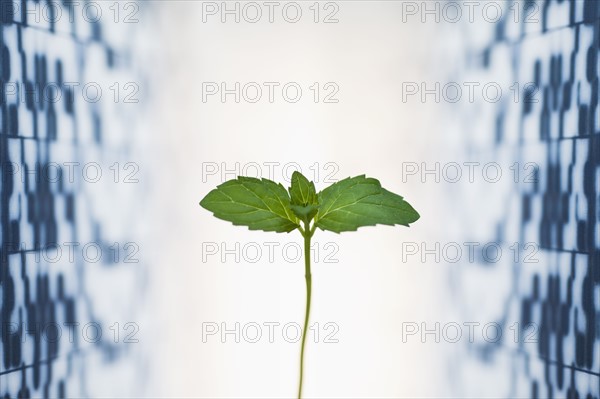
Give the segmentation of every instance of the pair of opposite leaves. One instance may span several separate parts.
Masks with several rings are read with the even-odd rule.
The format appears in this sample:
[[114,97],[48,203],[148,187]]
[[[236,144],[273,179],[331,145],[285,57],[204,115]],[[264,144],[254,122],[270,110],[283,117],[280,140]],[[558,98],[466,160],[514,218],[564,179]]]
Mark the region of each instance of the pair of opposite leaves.
[[270,180],[239,176],[220,185],[205,196],[199,204],[213,213],[215,217],[231,222],[235,225],[247,226],[251,230],[259,230],[277,232],[290,232],[300,227],[301,220],[307,226],[313,219],[315,227],[337,233],[348,231],[355,231],[360,227],[379,224],[408,226],[420,217],[413,207],[400,196],[383,188],[378,180],[364,175],[344,179],[316,193],[314,183],[310,181],[299,172],[293,172],[289,192],[281,185]]

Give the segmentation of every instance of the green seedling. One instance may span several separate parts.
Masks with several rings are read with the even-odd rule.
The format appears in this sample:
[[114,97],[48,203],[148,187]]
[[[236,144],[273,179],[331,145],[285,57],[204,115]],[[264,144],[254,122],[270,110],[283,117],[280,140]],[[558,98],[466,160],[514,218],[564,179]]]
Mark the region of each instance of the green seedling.
[[338,233],[356,230],[360,227],[378,225],[401,225],[408,226],[420,217],[413,207],[400,196],[383,188],[378,180],[364,175],[344,179],[317,193],[314,184],[298,172],[293,172],[289,193],[282,185],[270,180],[239,176],[220,185],[205,196],[199,204],[213,213],[215,217],[231,222],[235,225],[246,226],[251,230],[260,230],[269,232],[288,233],[298,229],[304,239],[305,274],[306,284],[306,307],[300,354],[300,369],[298,397],[302,396],[305,344],[310,314],[312,286],[310,256],[311,239],[317,228]]

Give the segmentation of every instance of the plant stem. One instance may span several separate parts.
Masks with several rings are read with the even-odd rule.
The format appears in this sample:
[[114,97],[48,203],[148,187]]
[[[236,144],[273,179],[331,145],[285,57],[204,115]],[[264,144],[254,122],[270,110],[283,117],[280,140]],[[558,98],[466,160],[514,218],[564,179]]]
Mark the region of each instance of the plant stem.
[[312,281],[310,263],[310,252],[312,232],[308,228],[308,224],[305,225],[304,244],[305,268],[306,290],[307,293],[306,298],[306,305],[304,326],[302,334],[302,338],[300,360],[300,374],[298,394],[298,398],[300,399],[302,395],[304,360],[304,352],[309,320],[311,301]]

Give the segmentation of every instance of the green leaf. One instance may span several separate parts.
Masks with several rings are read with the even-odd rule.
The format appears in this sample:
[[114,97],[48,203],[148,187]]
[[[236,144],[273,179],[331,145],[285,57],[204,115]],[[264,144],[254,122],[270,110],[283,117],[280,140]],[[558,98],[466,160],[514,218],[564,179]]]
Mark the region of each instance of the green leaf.
[[347,178],[330,186],[319,193],[319,210],[315,218],[315,225],[323,230],[328,230],[338,233],[346,231],[354,231],[363,226],[373,226],[377,224],[392,225],[397,224],[407,226],[419,219],[419,215],[408,202],[404,201],[403,197],[382,188],[379,180],[362,175],[352,178]]
[[225,182],[207,194],[199,204],[213,213],[215,217],[231,222],[235,225],[246,226],[251,230],[258,230],[278,232],[289,232],[299,227],[299,221],[290,208],[290,199],[288,193],[282,185],[267,179],[261,179],[240,176],[236,179]]
[[291,197],[291,203],[294,205],[306,206],[307,205],[317,205],[317,197],[315,188],[314,183],[310,181],[298,171],[294,171],[291,181],[291,186],[289,190]]
[[296,216],[303,221],[308,224],[318,212],[318,206],[314,205],[308,205],[304,206],[298,205],[291,205],[292,210]]

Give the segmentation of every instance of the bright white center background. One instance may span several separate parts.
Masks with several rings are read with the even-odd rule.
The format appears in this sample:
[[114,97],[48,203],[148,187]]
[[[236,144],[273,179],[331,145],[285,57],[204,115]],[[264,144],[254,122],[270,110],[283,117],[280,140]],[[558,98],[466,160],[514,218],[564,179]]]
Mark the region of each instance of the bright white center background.
[[[299,233],[283,234],[252,232],[217,219],[197,205],[201,198],[222,181],[220,173],[203,181],[203,162],[234,164],[280,162],[273,176],[264,175],[289,186],[282,172],[283,164],[296,162],[310,179],[315,177],[308,168],[318,162],[321,174],[317,189],[325,188],[323,165],[331,161],[340,167],[334,179],[363,174],[378,178],[385,187],[406,197],[423,216],[412,228],[382,226],[339,235],[318,231],[314,238],[324,255],[324,243],[334,242],[339,246],[338,263],[313,263],[313,301],[311,324],[333,322],[340,326],[337,344],[307,342],[305,392],[306,397],[427,397],[445,395],[448,364],[444,344],[422,345],[418,338],[402,343],[402,322],[438,321],[444,318],[446,276],[442,264],[420,262],[416,257],[403,264],[401,242],[435,240],[442,228],[443,210],[439,209],[443,193],[439,185],[420,185],[416,179],[402,183],[402,162],[437,158],[443,136],[436,103],[402,102],[402,82],[429,80],[435,41],[440,39],[430,24],[402,23],[401,2],[339,2],[338,24],[313,23],[309,3],[302,3],[304,17],[296,24],[284,22],[278,9],[272,24],[263,19],[257,23],[221,23],[219,14],[202,23],[202,2],[155,2],[163,59],[155,67],[154,111],[147,116],[154,126],[152,163],[158,174],[148,198],[154,198],[153,227],[156,244],[146,252],[152,255],[157,359],[152,364],[158,376],[149,382],[148,393],[174,397],[291,397],[296,394],[300,343],[285,343],[279,326],[272,344],[264,334],[260,343],[235,342],[231,334],[225,344],[215,335],[201,342],[202,322],[233,323],[303,322],[305,301],[304,262],[288,263],[282,257],[283,244],[302,241]],[[237,82],[298,82],[304,90],[299,103],[286,103],[277,88],[274,104],[268,102],[264,91],[262,101],[234,103],[232,95],[222,104],[216,95],[202,103],[202,82],[227,82],[230,88]],[[202,244],[206,242],[226,243],[228,247],[256,241],[264,250],[258,263],[235,262],[230,255],[223,264],[218,254],[202,263]],[[339,87],[338,104],[314,103],[309,85],[335,82]],[[269,262],[264,242],[278,242],[273,263]]]

